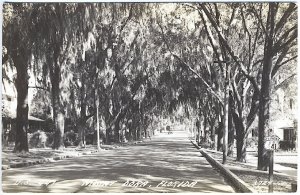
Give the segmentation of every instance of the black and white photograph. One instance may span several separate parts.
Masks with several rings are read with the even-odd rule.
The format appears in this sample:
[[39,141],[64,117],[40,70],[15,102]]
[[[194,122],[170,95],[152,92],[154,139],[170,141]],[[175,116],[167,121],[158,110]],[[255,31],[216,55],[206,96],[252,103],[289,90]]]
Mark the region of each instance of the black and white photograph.
[[298,55],[298,7],[296,2],[279,1],[217,2],[213,1],[117,2],[52,2],[9,1],[1,3],[2,31],[1,140],[2,156],[1,187],[3,193],[277,193],[297,193],[298,152]]

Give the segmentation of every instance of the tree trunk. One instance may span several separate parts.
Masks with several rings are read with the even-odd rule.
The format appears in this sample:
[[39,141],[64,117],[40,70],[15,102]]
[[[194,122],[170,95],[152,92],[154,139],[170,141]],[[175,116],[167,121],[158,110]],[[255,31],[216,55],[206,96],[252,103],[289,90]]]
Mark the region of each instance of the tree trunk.
[[146,140],[147,136],[146,128],[145,125],[146,127],[145,123],[145,119],[142,107],[142,105],[140,109],[141,121],[141,126],[142,132]]
[[85,120],[84,122],[82,118],[80,118],[79,121],[78,126],[77,124],[78,132],[79,143],[78,146],[80,148],[85,148],[85,138],[84,140],[85,136]]
[[222,140],[223,136],[223,122],[219,122],[218,129],[218,134],[217,149],[218,151],[222,151],[223,145],[223,138]]
[[54,119],[55,123],[55,127],[54,140],[53,149],[60,149],[64,148],[64,138],[63,140],[64,134],[64,114],[62,113],[58,113]]
[[100,132],[100,122],[101,122],[102,125],[103,120],[101,116],[101,121],[100,121],[99,112],[100,101],[99,98],[99,88],[98,84],[99,70],[97,65],[96,68],[96,76],[94,78],[94,87],[95,85],[94,94],[94,104],[96,108],[96,125],[97,141],[97,149],[99,150],[101,149]]
[[237,159],[235,160],[242,162],[246,162],[247,153],[246,152],[246,146],[247,136],[245,132],[246,130],[245,124],[243,123],[243,119],[239,117],[236,113],[232,113],[232,118],[235,126],[236,132],[236,139]]
[[247,138],[245,136],[241,135],[240,136],[238,140],[237,138],[237,158],[236,160],[240,162],[246,162],[247,160],[246,144],[246,142]]
[[215,150],[217,149],[216,145],[217,147],[216,139],[217,141],[216,136],[217,136],[216,133],[216,128],[215,123],[216,121],[215,120],[210,123],[211,133],[212,144],[211,147],[214,151]]
[[197,141],[196,139],[197,145],[200,145],[200,135],[201,137],[200,132],[201,128],[200,127],[201,120],[197,119],[196,123],[197,133]]
[[270,93],[271,81],[270,72],[271,74],[270,68],[272,64],[272,60],[270,56],[269,59],[265,59],[262,77],[262,85],[260,97],[259,108],[259,114],[258,135],[258,169],[261,170],[267,170],[268,164],[268,157],[267,152],[265,148],[265,133],[269,128],[270,110],[269,112],[270,102]]
[[227,72],[225,79],[226,77],[225,86],[224,103],[224,125],[223,132],[223,162],[221,163],[225,164],[227,159],[228,149],[228,126],[229,108],[229,76],[230,68],[229,70],[229,65],[226,65],[227,67],[226,73]]
[[53,149],[59,149],[64,148],[64,143],[63,139],[64,133],[64,114],[60,99],[60,86],[59,88],[60,80],[60,70],[57,64],[55,66],[53,75],[51,76],[52,92],[52,100],[53,116],[53,120],[55,125],[54,140]]
[[143,123],[143,127],[145,139],[147,139],[149,137],[147,131],[146,125],[144,121]]
[[80,116],[77,127],[78,129],[79,143],[78,147],[83,148],[85,147],[85,127],[86,119],[85,121],[86,115],[86,108],[85,95],[86,97],[85,90],[85,81],[83,73],[81,76],[80,99],[81,106],[80,111]]
[[237,133],[237,161],[242,162],[246,162],[247,153],[246,152],[246,142],[247,138],[245,136],[244,129],[243,125],[239,125],[237,131],[238,132],[240,133]]
[[207,129],[207,119],[205,116],[203,125],[204,139],[204,143],[207,143],[208,141],[208,139],[207,132],[208,134]]
[[[224,110],[224,123],[223,132],[224,130],[223,135],[223,144],[222,148],[223,154],[223,159],[222,163],[225,164],[227,159],[228,147],[228,104],[226,103],[224,107],[225,107]],[[227,101],[225,98],[225,102]]]
[[114,139],[116,143],[119,143],[120,141],[120,120],[118,120],[120,119],[116,120],[114,127],[114,133],[115,131],[114,135]]
[[105,132],[106,136],[106,144],[109,144],[110,142],[110,134],[111,128],[106,128]]
[[139,131],[138,136],[138,140],[142,140],[142,134],[141,121],[140,122],[138,126],[138,133]]
[[14,63],[17,70],[17,78],[16,82],[17,96],[17,103],[16,134],[15,146],[14,151],[17,152],[28,152],[28,140],[27,136],[28,126],[28,81],[27,66],[26,61],[22,61],[21,59],[14,59]]
[[265,38],[264,53],[263,66],[261,84],[261,89],[259,105],[259,113],[258,136],[258,164],[257,168],[260,170],[267,170],[268,164],[268,157],[267,152],[265,146],[265,132],[269,129],[270,109],[269,111],[270,105],[270,98],[271,80],[272,64],[272,60],[273,50],[272,52],[273,45],[273,41],[274,27],[275,29],[274,23],[276,15],[276,6],[273,2],[269,4],[269,9],[267,22],[268,26],[268,33]]
[[235,129],[233,128],[232,119],[232,115],[230,111],[230,110],[229,108],[228,119],[228,151],[227,155],[232,157],[234,152],[234,131]]
[[134,137],[133,132],[133,121],[132,121],[128,123],[128,132],[129,130],[128,137],[128,141],[133,141]]
[[[99,101],[97,98],[96,103],[96,122],[97,138],[97,148],[99,151],[101,147],[100,146],[100,126],[99,122],[100,124],[99,115]],[[96,97],[98,97],[97,95]]]

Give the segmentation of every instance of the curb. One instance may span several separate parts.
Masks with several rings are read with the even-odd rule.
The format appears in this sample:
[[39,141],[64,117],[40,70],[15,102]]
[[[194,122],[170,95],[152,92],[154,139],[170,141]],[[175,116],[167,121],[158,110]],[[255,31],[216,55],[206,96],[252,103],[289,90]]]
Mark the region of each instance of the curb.
[[41,164],[53,162],[60,160],[66,159],[68,158],[72,158],[79,157],[85,155],[87,155],[99,152],[98,150],[93,150],[95,151],[91,151],[80,153],[79,153],[76,155],[68,155],[58,156],[50,158],[46,158],[33,161],[24,162],[11,164],[9,165],[2,165],[2,170],[7,170],[13,168],[19,168],[31,166]]
[[220,162],[217,161],[208,154],[202,149],[197,146],[192,140],[191,142],[200,152],[207,160],[212,166],[217,168],[232,184],[239,192],[246,193],[257,193],[255,190],[242,180],[236,175],[227,168],[223,166]]

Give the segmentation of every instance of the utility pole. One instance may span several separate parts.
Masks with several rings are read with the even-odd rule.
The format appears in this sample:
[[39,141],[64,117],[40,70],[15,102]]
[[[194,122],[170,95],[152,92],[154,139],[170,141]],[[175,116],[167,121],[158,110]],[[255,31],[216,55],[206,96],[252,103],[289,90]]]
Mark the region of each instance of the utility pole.
[[102,149],[100,147],[100,128],[99,121],[100,123],[99,118],[99,100],[97,95],[96,100],[96,116],[97,132],[97,148],[98,150]]
[[294,137],[295,143],[294,141],[295,146],[295,150],[297,153],[298,143],[298,137],[297,139],[298,135],[298,131],[297,127],[298,129],[297,125],[298,127],[297,123],[297,119],[294,119],[294,123],[293,121],[294,125]]
[[269,193],[273,193],[273,175],[274,159],[274,151],[273,149],[269,149],[268,152],[269,156],[268,154],[269,158],[269,182],[268,191]]

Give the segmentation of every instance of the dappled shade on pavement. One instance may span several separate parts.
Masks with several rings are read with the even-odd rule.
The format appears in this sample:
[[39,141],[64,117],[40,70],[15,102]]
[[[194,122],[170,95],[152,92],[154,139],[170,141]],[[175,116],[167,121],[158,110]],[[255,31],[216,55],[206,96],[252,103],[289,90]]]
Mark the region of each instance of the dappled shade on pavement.
[[[104,150],[92,155],[78,158],[64,160],[49,164],[39,165],[24,168],[7,170],[3,172],[2,185],[4,192],[107,192],[234,192],[233,188],[225,182],[223,177],[215,170],[210,165],[192,145],[189,141],[186,132],[179,131],[172,134],[161,134],[155,137],[151,140],[136,145],[126,146],[113,150]],[[140,182],[140,186],[132,187],[128,186],[124,186],[127,180]],[[169,186],[162,186],[164,181],[169,182]],[[177,185],[181,182],[181,186],[174,185],[177,180]],[[190,188],[188,184],[193,184]],[[110,182],[111,185],[105,186]]]

